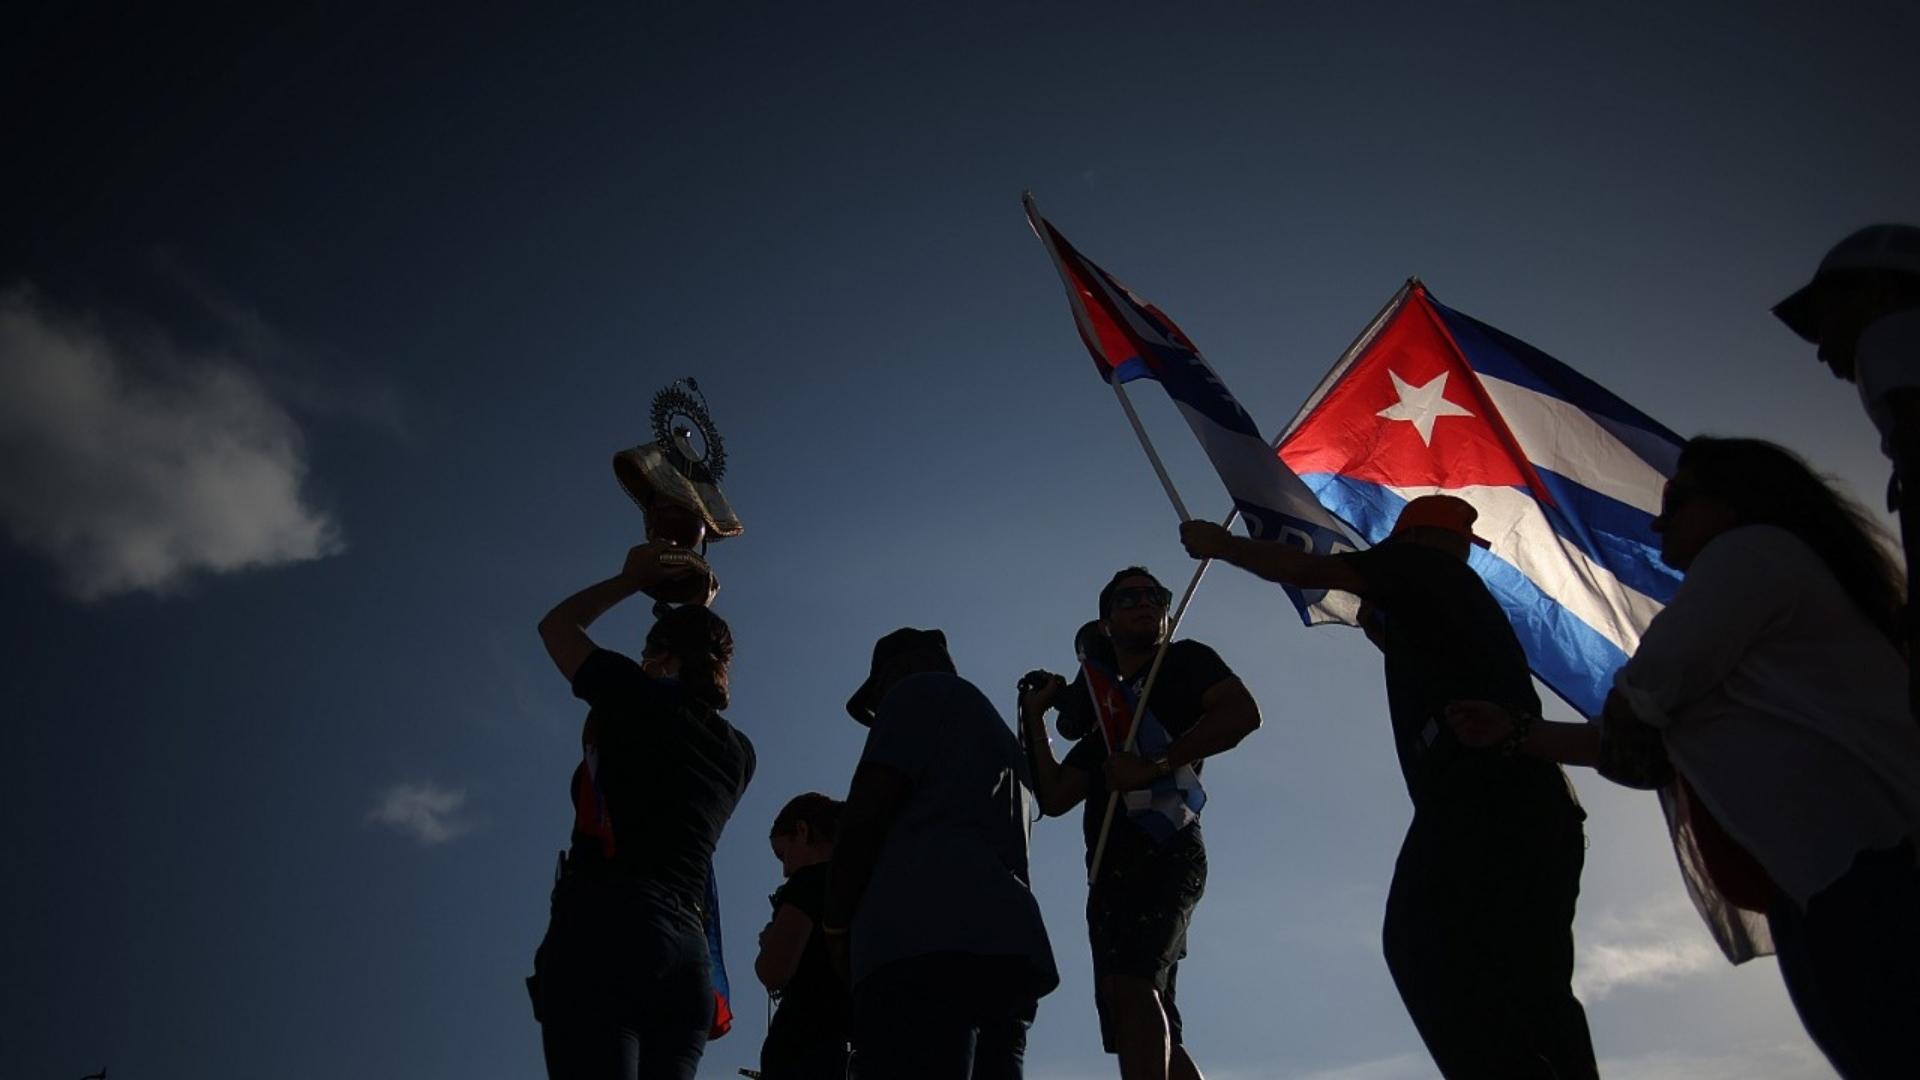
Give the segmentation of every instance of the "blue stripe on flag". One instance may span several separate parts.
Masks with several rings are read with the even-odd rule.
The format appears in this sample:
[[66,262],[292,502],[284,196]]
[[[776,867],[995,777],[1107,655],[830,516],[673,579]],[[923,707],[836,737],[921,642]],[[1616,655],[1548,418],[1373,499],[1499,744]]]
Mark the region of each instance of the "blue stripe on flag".
[[[1569,402],[1603,423],[1618,436],[1623,428],[1653,435],[1654,439],[1623,440],[1653,466],[1670,474],[1680,437],[1592,380],[1527,343],[1443,305],[1429,295],[1427,299],[1445,323],[1457,346],[1475,371]],[[1661,444],[1675,447],[1671,454],[1655,449]]]

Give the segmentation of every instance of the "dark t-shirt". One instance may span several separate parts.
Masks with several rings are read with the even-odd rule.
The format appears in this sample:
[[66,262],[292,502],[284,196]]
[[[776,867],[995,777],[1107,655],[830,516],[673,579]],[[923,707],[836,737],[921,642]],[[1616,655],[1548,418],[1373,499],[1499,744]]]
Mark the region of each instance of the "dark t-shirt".
[[655,884],[687,910],[702,910],[714,847],[754,772],[756,759],[751,742],[708,705],[690,696],[677,681],[651,678],[629,657],[603,648],[589,655],[575,674],[572,692],[591,706],[582,734],[585,759],[571,781],[576,811],[570,859],[603,860]]
[[769,1026],[763,1061],[773,1051],[786,1051],[796,1047],[846,1044],[849,1035],[850,993],[833,969],[825,937],[820,931],[826,901],[829,866],[823,863],[800,868],[773,894],[773,906],[792,905],[814,922],[814,927],[795,972],[780,994],[778,1007]]
[[[1216,684],[1236,676],[1212,648],[1191,639],[1170,644],[1149,699],[1149,709],[1173,739],[1189,731],[1204,713],[1202,698]],[[1087,796],[1082,816],[1089,866],[1109,800],[1103,769],[1108,753],[1104,737],[1097,730],[1087,733],[1068,753],[1062,764],[1080,772],[1087,778]],[[1117,806],[1103,862],[1103,878],[1108,867],[1123,867],[1155,850],[1152,837]],[[1088,699],[1084,672],[1061,694],[1076,695],[1075,702]],[[1122,681],[1126,688],[1135,692],[1146,680],[1148,668],[1144,667],[1131,678]],[[1196,843],[1200,838],[1198,820],[1187,827]],[[1193,763],[1196,776],[1202,771],[1204,760]]]
[[1336,556],[1358,571],[1366,583],[1360,595],[1373,609],[1384,655],[1388,704],[1399,762],[1416,809],[1442,805],[1501,803],[1533,797],[1571,804],[1571,791],[1559,767],[1532,757],[1504,755],[1498,748],[1469,748],[1458,742],[1444,720],[1444,708],[1453,701],[1477,699],[1498,703],[1513,711],[1537,715],[1540,708],[1524,652],[1507,617],[1482,580],[1464,560],[1438,549],[1403,541]]

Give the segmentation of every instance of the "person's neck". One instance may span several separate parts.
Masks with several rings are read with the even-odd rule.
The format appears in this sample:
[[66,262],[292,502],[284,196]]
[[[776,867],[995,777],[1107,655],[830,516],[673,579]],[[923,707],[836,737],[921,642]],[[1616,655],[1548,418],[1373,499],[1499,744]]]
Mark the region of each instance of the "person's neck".
[[1147,642],[1137,647],[1131,647],[1116,641],[1114,645],[1118,673],[1124,678],[1130,678],[1142,671],[1149,665],[1158,648],[1159,642]]

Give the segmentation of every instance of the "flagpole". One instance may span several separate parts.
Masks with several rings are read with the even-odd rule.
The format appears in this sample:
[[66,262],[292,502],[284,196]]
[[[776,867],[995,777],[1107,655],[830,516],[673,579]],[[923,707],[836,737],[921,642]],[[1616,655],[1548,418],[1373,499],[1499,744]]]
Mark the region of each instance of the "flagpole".
[[1118,377],[1118,369],[1114,368],[1108,380],[1157,477],[1179,516],[1181,522],[1190,520],[1190,516],[1169,475],[1149,438]]

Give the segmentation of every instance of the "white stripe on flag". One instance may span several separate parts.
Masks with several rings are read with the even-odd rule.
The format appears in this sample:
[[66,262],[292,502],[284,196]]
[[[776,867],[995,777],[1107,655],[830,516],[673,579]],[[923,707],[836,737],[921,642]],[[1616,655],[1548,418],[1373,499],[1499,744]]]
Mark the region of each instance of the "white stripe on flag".
[[1620,441],[1617,435],[1576,405],[1503,380],[1482,375],[1478,377],[1529,460],[1536,466],[1560,474],[1588,489],[1656,515],[1665,477]]
[[1591,560],[1577,545],[1556,534],[1530,493],[1506,486],[1477,486],[1461,488],[1410,487],[1389,489],[1407,500],[1426,494],[1449,494],[1465,499],[1480,512],[1473,529],[1491,543],[1490,553],[1518,569],[1556,603],[1630,655],[1638,646],[1641,630],[1664,605],[1621,582],[1609,569]]

